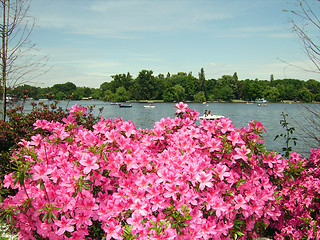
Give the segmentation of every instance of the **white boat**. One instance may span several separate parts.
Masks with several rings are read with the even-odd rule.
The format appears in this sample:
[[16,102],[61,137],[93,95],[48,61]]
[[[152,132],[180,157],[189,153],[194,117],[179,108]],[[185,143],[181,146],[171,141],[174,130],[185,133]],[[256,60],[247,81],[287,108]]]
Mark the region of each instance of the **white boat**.
[[119,107],[122,108],[131,108],[132,106],[130,103],[129,105],[123,104],[119,104]]
[[9,102],[13,101],[13,97],[9,96],[6,96],[6,101]]
[[262,104],[268,103],[266,102],[268,101],[263,98],[259,98],[261,99],[257,99],[256,98],[255,103]]
[[17,98],[11,95],[7,95],[6,97],[6,101],[7,103],[11,103],[17,100]]
[[151,104],[149,105],[145,105],[144,108],[155,108],[155,106]]
[[205,120],[203,119],[210,120],[214,120],[215,119],[226,118],[222,115],[204,115],[206,114],[203,115],[199,117],[200,119],[201,120]]

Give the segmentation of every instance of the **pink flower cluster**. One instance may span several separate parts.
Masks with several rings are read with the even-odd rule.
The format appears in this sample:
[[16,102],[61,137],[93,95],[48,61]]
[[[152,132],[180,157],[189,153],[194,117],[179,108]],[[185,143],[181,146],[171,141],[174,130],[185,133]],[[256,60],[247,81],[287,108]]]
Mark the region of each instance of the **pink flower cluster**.
[[[271,222],[277,222],[281,215],[280,229],[286,220],[280,211],[281,207],[275,198],[276,194],[284,195],[295,194],[300,195],[300,202],[308,200],[311,206],[316,203],[306,197],[309,191],[319,191],[319,187],[301,186],[302,192],[290,192],[286,184],[279,194],[275,183],[282,181],[288,162],[279,155],[265,151],[260,133],[265,130],[260,122],[250,122],[247,128],[236,129],[228,118],[211,121],[204,120],[196,124],[199,113],[180,102],[177,106],[177,118],[165,118],[155,123],[154,129],[137,129],[133,123],[119,119],[102,119],[90,130],[76,124],[75,119],[77,114],[85,114],[85,109],[73,106],[69,116],[64,123],[37,121],[34,127],[44,129],[50,133],[46,137],[35,135],[30,142],[22,141],[20,150],[14,154],[13,158],[18,168],[17,172],[7,175],[4,182],[5,187],[17,188],[18,193],[5,199],[1,207],[8,216],[9,223],[19,230],[19,239],[36,239],[35,235],[50,239],[85,239],[90,233],[93,224],[98,223],[107,239],[248,239],[260,236]],[[312,173],[308,173],[309,179],[305,184],[315,184]],[[286,209],[292,212],[294,206],[288,205]]]
[[320,149],[312,149],[310,157],[307,159],[301,157],[300,154],[294,153],[291,154],[288,162],[289,165],[286,172],[286,178],[280,183],[281,189],[277,195],[282,214],[278,221],[274,225],[278,231],[276,239],[320,239],[320,171],[319,167],[320,161]]

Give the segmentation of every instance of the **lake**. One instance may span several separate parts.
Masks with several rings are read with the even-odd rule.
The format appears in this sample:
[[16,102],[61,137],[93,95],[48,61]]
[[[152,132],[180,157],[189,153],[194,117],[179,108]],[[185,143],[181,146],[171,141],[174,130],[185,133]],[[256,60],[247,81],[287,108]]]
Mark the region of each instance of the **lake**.
[[[253,120],[257,120],[263,123],[267,132],[264,136],[267,149],[272,150],[281,151],[281,149],[285,144],[285,140],[280,138],[274,142],[275,135],[283,133],[284,135],[286,133],[280,124],[280,120],[283,119],[280,113],[284,112],[289,115],[288,120],[290,126],[294,125],[296,121],[302,123],[306,120],[302,117],[301,112],[302,104],[296,103],[268,103],[266,107],[258,106],[257,104],[237,103],[208,103],[204,104],[200,103],[188,103],[189,107],[198,111],[202,115],[205,110],[210,110],[213,114],[222,115],[230,119],[236,127],[242,127],[247,126],[248,122]],[[80,100],[82,101],[61,101],[58,105],[64,108],[70,107],[75,104],[81,105],[85,107],[95,105],[94,114],[98,116],[99,108],[103,107],[102,115],[106,118],[116,117],[120,117],[124,120],[129,120],[133,122],[137,128],[153,128],[155,122],[160,120],[162,118],[169,117],[174,118],[176,109],[175,107],[175,103],[152,103],[156,107],[152,109],[143,108],[146,103],[136,103],[132,102],[132,108],[121,108],[117,105],[112,105],[111,103],[96,100],[90,101]],[[292,144],[293,150],[303,153],[309,152],[310,149],[300,140],[295,148]],[[25,103],[25,111],[27,112],[31,110],[31,102],[30,100]],[[42,102],[48,103],[50,101],[46,100]]]

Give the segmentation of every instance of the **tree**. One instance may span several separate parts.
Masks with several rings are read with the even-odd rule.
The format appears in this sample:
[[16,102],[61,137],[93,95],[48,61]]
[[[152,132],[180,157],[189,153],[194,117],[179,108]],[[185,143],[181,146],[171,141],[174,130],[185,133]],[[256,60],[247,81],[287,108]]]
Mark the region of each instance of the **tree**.
[[272,73],[270,76],[270,86],[273,87],[275,86],[273,86],[274,84],[274,76]]
[[114,100],[118,102],[124,102],[130,100],[130,96],[129,92],[124,88],[126,87],[120,87],[116,89],[116,93],[114,95]]
[[30,73],[34,73],[40,70],[44,65],[43,61],[47,57],[36,59],[36,55],[32,54],[35,45],[30,43],[29,38],[34,26],[34,19],[27,14],[30,6],[30,0],[0,0],[1,14],[0,32],[1,48],[0,55],[1,77],[1,85],[3,105],[3,120],[6,120],[7,102],[6,96],[8,87],[14,88],[18,83],[23,84],[30,81],[41,73],[31,75]]
[[173,93],[173,97],[174,97],[173,101],[177,102],[184,101],[185,99],[185,88],[178,84],[172,87]]
[[60,92],[62,92],[66,95],[71,95],[73,91],[77,89],[77,87],[74,83],[68,82],[67,83],[61,84],[56,84],[52,86],[52,89],[51,87],[53,93],[56,94]]
[[199,91],[205,92],[205,75],[204,70],[202,67],[201,70],[198,74],[199,76]]
[[306,69],[299,66],[298,67],[303,69],[307,71],[316,72],[320,73],[320,46],[319,35],[315,34],[320,32],[320,20],[318,15],[312,7],[314,5],[316,6],[315,9],[319,9],[320,5],[320,0],[314,0],[313,3],[308,2],[305,0],[296,0],[297,4],[298,10],[283,10],[291,14],[290,23],[292,24],[292,28],[293,32],[297,35],[306,54],[316,68],[316,70],[311,69]]
[[276,87],[272,87],[268,86],[264,91],[264,93],[265,99],[266,99],[271,102],[275,102],[279,101],[280,97],[280,95],[278,89]]
[[206,100],[205,93],[201,91],[197,93],[196,93],[194,97],[194,102],[206,102]]
[[141,72],[140,70],[138,77],[136,78],[134,86],[133,86],[135,90],[135,99],[146,100],[155,99],[155,78],[153,75],[153,71],[149,70],[142,70]]
[[298,93],[299,95],[299,99],[300,99],[304,102],[309,103],[313,101],[314,100],[314,96],[313,95],[307,88],[303,87],[304,88],[299,89]]

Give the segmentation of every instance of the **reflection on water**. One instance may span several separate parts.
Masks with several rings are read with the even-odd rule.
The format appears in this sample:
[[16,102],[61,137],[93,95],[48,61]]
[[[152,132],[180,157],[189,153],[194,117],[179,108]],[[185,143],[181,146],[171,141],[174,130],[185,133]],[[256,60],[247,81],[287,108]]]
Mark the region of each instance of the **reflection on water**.
[[[282,119],[281,113],[284,112],[289,114],[288,120],[289,124],[294,124],[294,122],[303,122],[304,120],[299,111],[299,104],[295,103],[291,104],[281,103],[268,103],[266,107],[255,104],[237,103],[208,103],[204,104],[200,103],[189,103],[189,107],[198,111],[202,115],[205,110],[209,110],[215,114],[222,115],[230,119],[236,127],[246,127],[248,123],[253,120],[257,120],[263,123],[266,129],[267,133],[264,135],[267,149],[281,151],[281,149],[284,145],[284,139],[280,139],[274,142],[274,137],[278,134],[285,133],[280,124],[280,120]],[[145,103],[131,103],[133,108],[121,108],[117,105],[113,105],[108,102],[98,101],[93,101],[61,101],[58,105],[64,108],[68,107],[69,108],[75,104],[81,105],[85,107],[95,105],[93,112],[97,116],[99,112],[99,108],[103,107],[102,116],[105,118],[121,117],[125,121],[131,120],[138,128],[153,128],[155,122],[166,117],[175,118],[175,103],[152,103],[156,108],[144,108]],[[301,148],[303,144],[299,142],[293,150],[303,152],[310,150]],[[32,108],[31,104],[32,100],[25,103],[25,112],[31,111]],[[51,102],[45,99],[44,103],[49,103]]]

